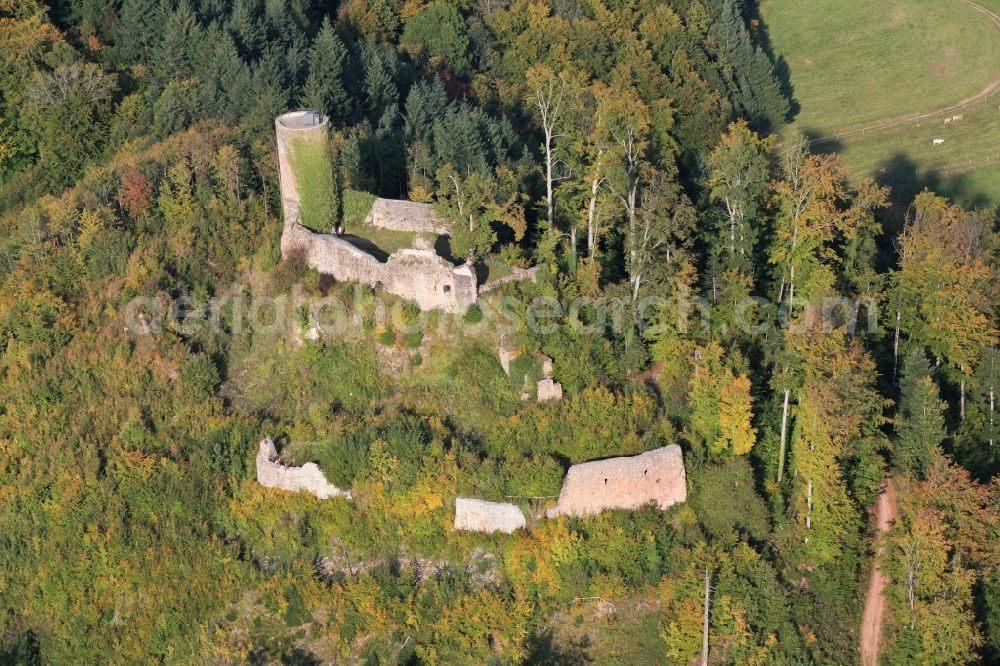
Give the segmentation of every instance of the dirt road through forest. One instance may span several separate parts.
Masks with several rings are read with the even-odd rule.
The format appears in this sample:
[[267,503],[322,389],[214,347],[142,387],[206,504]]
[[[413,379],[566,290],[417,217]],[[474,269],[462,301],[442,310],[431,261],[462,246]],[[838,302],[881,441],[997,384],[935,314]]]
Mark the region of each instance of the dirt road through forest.
[[[881,645],[882,627],[886,611],[886,601],[884,593],[888,578],[879,567],[878,562],[883,550],[881,546],[876,551],[876,561],[871,574],[863,613],[860,636],[861,666],[877,666]],[[884,533],[890,529],[896,519],[897,508],[892,481],[888,477],[883,480],[882,491],[876,505],[875,517],[878,533]]]

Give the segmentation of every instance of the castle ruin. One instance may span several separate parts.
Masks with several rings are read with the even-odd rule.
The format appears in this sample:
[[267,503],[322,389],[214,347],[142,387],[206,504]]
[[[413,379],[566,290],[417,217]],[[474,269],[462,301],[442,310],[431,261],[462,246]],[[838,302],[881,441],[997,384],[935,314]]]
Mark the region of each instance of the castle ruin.
[[[609,509],[635,510],[654,502],[661,510],[686,500],[686,477],[680,446],[671,445],[629,457],[620,457],[577,464],[569,467],[556,505],[544,514],[549,520],[562,515],[582,517],[596,514]],[[260,443],[256,461],[257,480],[261,486],[295,492],[308,492],[320,499],[341,498],[353,500],[352,493],[328,482],[324,474],[314,462],[307,462],[299,468],[276,462],[278,455],[272,439],[266,436]],[[526,518],[521,508],[514,504],[459,497],[455,501],[454,530],[509,534],[526,527]]]
[[[310,142],[328,151],[328,122],[326,117],[314,111],[297,111],[282,115],[275,120],[282,206],[284,219],[281,246],[282,258],[301,252],[308,266],[339,281],[362,283],[413,301],[423,310],[439,309],[451,312],[463,312],[478,299],[478,286],[475,270],[467,263],[457,267],[437,254],[429,242],[417,239],[413,247],[399,250],[383,261],[334,233],[317,233],[302,225],[301,202],[297,176],[294,172],[291,158],[295,145]],[[399,231],[441,233],[447,230],[436,217],[430,204],[377,198],[364,224]]]

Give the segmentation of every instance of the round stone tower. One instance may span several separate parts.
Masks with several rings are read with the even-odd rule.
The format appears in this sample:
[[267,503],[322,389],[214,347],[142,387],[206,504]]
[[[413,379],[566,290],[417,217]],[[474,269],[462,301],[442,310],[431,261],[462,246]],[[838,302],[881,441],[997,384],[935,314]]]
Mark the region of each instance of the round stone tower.
[[279,166],[281,198],[284,217],[284,223],[286,227],[299,219],[301,207],[300,194],[293,169],[292,152],[297,149],[301,151],[304,146],[315,146],[317,150],[328,154],[328,119],[318,111],[306,110],[286,113],[276,118],[275,123]]

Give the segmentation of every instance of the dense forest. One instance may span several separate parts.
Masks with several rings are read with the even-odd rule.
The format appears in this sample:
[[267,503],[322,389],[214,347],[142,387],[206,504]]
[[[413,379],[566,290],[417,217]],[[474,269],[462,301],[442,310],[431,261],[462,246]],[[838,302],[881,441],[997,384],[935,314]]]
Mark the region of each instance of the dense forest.
[[[704,578],[711,578],[710,664],[857,664],[861,612],[875,553],[888,575],[885,664],[957,664],[1000,661],[1000,454],[997,211],[966,211],[929,191],[902,203],[883,185],[853,179],[836,158],[772,136],[791,112],[788,91],[751,4],[740,0],[203,0],[0,0],[0,663],[696,664],[702,659]],[[273,118],[298,107],[327,114],[341,216],[360,193],[430,202],[453,225],[451,250],[487,266],[538,266],[537,281],[512,282],[497,290],[520,323],[505,331],[519,351],[549,355],[567,395],[557,403],[528,403],[498,364],[490,298],[453,319],[400,303],[395,321],[378,317],[372,290],[329,280],[278,250],[282,225]],[[683,447],[689,500],[674,507],[539,521],[517,534],[489,536],[451,531],[455,497],[516,498],[534,513],[556,494],[569,464],[641,452],[668,444]],[[275,437],[291,462],[316,461],[331,481],[354,492],[354,503],[263,489],[254,480],[253,457],[263,436]],[[304,316],[293,306],[278,325],[235,315],[265,300],[274,308],[294,290],[356,313],[358,325],[303,343]],[[890,530],[877,533],[870,514],[885,482],[895,489],[899,514]],[[146,329],[134,326],[136,301],[160,306],[164,321]],[[549,309],[548,326],[530,325],[537,302],[589,305]],[[619,317],[600,317],[600,303],[613,303]]]

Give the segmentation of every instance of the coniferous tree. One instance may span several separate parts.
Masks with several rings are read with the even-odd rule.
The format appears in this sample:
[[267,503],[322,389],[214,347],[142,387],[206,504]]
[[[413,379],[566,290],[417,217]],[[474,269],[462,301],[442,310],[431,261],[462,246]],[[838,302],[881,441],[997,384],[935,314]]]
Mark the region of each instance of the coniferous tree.
[[464,103],[450,106],[434,126],[434,151],[440,164],[452,164],[458,173],[465,174],[474,171],[484,174],[488,172],[488,155],[483,134],[474,110],[471,106]]
[[411,193],[415,187],[420,188],[420,196],[424,196],[433,190],[435,186],[433,181],[439,164],[434,151],[434,125],[444,114],[448,105],[447,95],[440,78],[435,78],[432,83],[418,82],[410,91],[405,104],[403,116],[404,138],[407,144],[408,168]]
[[215,25],[211,25],[206,31],[204,39],[193,45],[192,56],[193,73],[200,83],[199,88],[199,97],[205,110],[205,115],[216,115],[230,119],[238,118],[242,110],[247,108],[254,102],[251,98],[251,75],[249,69],[240,58],[234,41],[231,35]]
[[361,55],[363,70],[363,84],[365,99],[364,109],[369,120],[379,133],[387,132],[395,125],[399,112],[399,88],[396,80],[399,64],[394,50],[378,43],[373,38],[363,43]]
[[756,128],[769,129],[777,126],[783,122],[789,111],[789,102],[783,93],[771,60],[761,48],[755,44],[747,28],[742,12],[742,3],[738,0],[722,0],[717,9],[718,14],[715,27],[720,48],[731,69],[728,73],[727,82],[738,108]]
[[956,456],[973,474],[982,479],[995,478],[1000,472],[1000,351],[995,347],[989,347],[983,350],[976,368],[974,382],[977,387],[970,405],[967,418],[963,421],[955,439]]
[[901,398],[895,421],[896,467],[905,472],[923,478],[935,452],[945,436],[943,417],[944,405],[940,400],[938,389],[930,375],[931,370],[924,351],[915,348],[906,358],[901,381]]
[[471,66],[469,55],[469,41],[466,31],[466,25],[455,5],[447,0],[435,0],[407,20],[400,40],[402,45],[414,45],[429,56],[443,60],[449,69],[460,76],[467,76]]
[[98,154],[107,131],[112,94],[116,86],[115,77],[102,73],[94,64],[60,66],[50,73],[37,76],[27,92],[27,107],[32,113],[28,116],[39,138],[39,161],[46,179],[52,189],[57,190],[69,185],[80,175],[86,163]]
[[150,65],[150,75],[155,90],[162,91],[169,82],[182,80],[188,77],[192,70],[190,51],[191,44],[200,40],[202,36],[195,13],[188,2],[184,0],[175,11],[167,15],[163,29],[163,37],[154,50]]
[[250,59],[259,54],[264,42],[265,34],[256,11],[256,0],[236,0],[229,21],[228,28],[233,35],[244,57]]
[[163,30],[163,17],[162,5],[156,0],[124,0],[117,14],[117,19],[112,31],[116,55],[120,64],[126,66],[137,63],[147,63],[152,56],[152,50],[158,42]]
[[338,124],[348,119],[351,114],[350,99],[344,84],[344,66],[347,59],[347,50],[342,41],[333,30],[328,18],[325,18],[308,54],[308,75],[306,79],[302,100],[305,106],[320,110],[329,118],[332,124]]
[[404,107],[404,126],[406,139],[411,142],[418,141],[428,141],[431,137],[434,122],[443,116],[448,106],[448,100],[446,91],[440,77],[435,77],[431,83],[419,82],[411,88]]

